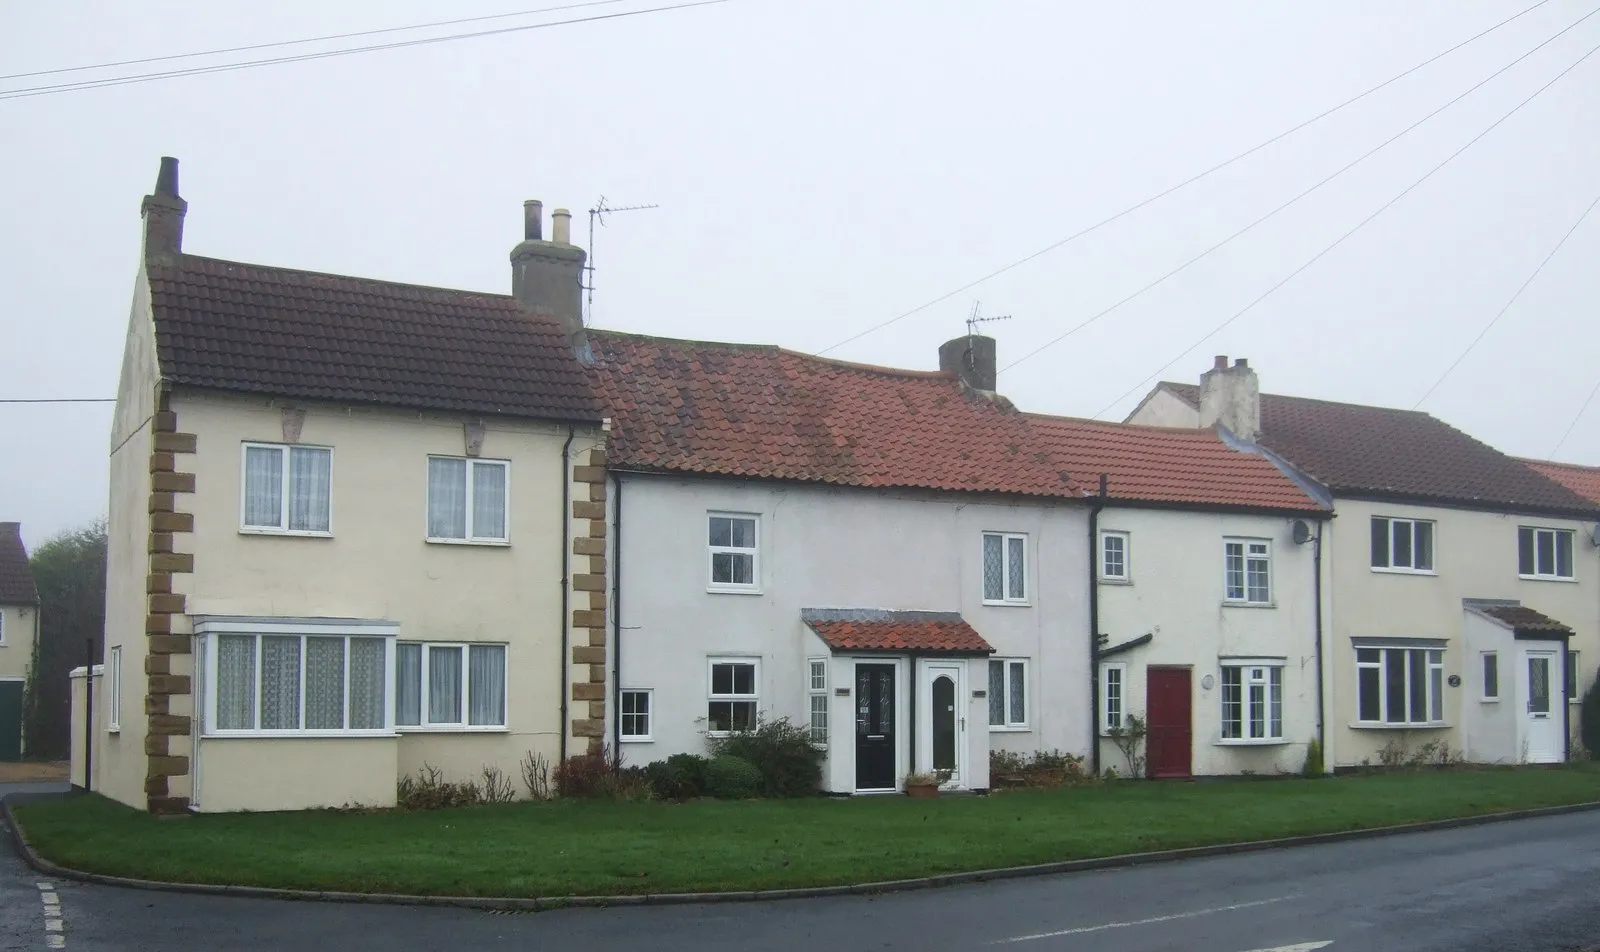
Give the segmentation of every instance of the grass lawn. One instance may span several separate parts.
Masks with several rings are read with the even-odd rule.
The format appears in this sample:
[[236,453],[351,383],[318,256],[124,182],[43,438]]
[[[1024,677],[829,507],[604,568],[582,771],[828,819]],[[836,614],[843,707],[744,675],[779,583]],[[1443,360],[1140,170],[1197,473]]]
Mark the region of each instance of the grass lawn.
[[44,856],[62,865],[100,873],[184,882],[447,895],[519,897],[777,888],[883,880],[939,873],[1343,830],[1600,800],[1600,763],[1557,769],[1493,769],[1358,776],[1334,779],[1182,783],[1124,783],[1084,788],[919,800],[903,797],[672,804],[556,801],[417,812],[230,814],[161,821],[96,796],[37,803],[14,810],[29,839]]

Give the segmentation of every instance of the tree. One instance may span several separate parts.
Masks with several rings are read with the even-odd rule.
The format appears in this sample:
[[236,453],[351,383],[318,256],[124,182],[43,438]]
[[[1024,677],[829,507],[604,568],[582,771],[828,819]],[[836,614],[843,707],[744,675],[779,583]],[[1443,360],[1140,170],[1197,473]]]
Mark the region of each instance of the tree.
[[[32,757],[58,760],[67,758],[70,751],[70,672],[91,657],[98,663],[102,659],[106,594],[107,530],[103,518],[80,528],[61,532],[33,550],[29,563],[40,598],[40,632],[38,652],[28,683],[25,722],[26,747]],[[92,640],[92,650],[85,647]]]

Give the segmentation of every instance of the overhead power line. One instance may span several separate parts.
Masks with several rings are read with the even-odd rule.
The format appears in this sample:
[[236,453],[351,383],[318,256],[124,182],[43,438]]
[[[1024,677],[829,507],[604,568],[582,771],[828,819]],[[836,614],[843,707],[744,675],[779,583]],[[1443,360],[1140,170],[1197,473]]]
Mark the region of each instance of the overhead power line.
[[649,8],[463,33],[451,34],[356,47],[192,68],[135,74],[125,76],[22,88],[0,91],[0,101],[135,84],[182,77],[317,60],[341,56],[450,42],[578,24],[596,22],[726,3],[731,0],[689,0],[684,2]]
[[0,75],[2,81],[164,62],[350,39],[393,33],[460,25],[471,23],[507,19],[566,10],[611,5],[629,0],[590,0],[583,2],[528,10],[358,31],[247,45],[76,66]]
[[1496,31],[1546,4],[1549,0],[1540,1],[1406,70],[1314,116],[1174,185],[1085,228],[987,274],[817,352],[821,356],[939,304],[1073,242],[1148,206],[1310,126],[1374,94],[1406,77]]
[[1417,409],[1427,400],[1475,348],[1510,309],[1556,255],[1600,203],[1599,194],[1584,211],[1499,311],[1414,404],[1412,410]]
[[1592,403],[1600,392],[1600,380],[1590,392],[1587,398],[1582,405],[1547,458],[1553,460],[1567,440]]
[[1599,6],[1581,18],[1395,134],[1301,192],[1129,295],[1084,320],[1002,368],[1002,372],[1013,368],[1061,342],[1160,285],[1291,207],[1435,117],[1590,18],[1600,12]]
[[1165,371],[1249,312],[1339,246],[1473,146],[1600,50],[1599,44],[1540,87],[1489,126],[1409,185],[1403,190],[1273,286],[1165,363],[1152,374],[1122,394],[1095,414],[1096,418],[1102,416],[1158,378]]

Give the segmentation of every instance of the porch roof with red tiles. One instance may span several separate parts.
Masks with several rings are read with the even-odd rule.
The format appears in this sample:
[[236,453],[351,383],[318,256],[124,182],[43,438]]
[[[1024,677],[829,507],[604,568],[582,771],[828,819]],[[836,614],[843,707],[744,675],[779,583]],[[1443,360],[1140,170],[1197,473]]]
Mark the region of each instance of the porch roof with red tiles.
[[979,655],[993,653],[995,649],[956,612],[860,610],[827,610],[807,609],[802,612],[802,619],[833,651],[915,652],[921,654]]

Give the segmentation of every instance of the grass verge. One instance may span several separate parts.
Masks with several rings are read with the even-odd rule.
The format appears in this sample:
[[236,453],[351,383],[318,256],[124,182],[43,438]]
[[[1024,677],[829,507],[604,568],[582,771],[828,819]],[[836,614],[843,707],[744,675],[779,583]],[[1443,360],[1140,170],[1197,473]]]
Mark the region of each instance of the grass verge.
[[1600,800],[1600,764],[1561,768],[1435,771],[1305,781],[1138,783],[931,800],[898,797],[672,804],[565,801],[487,806],[418,813],[387,811],[199,815],[182,821],[158,820],[95,795],[18,806],[14,811],[30,842],[45,857],[63,866],[106,874],[178,882],[440,895],[518,897],[764,889],[840,884],[1366,828]]

